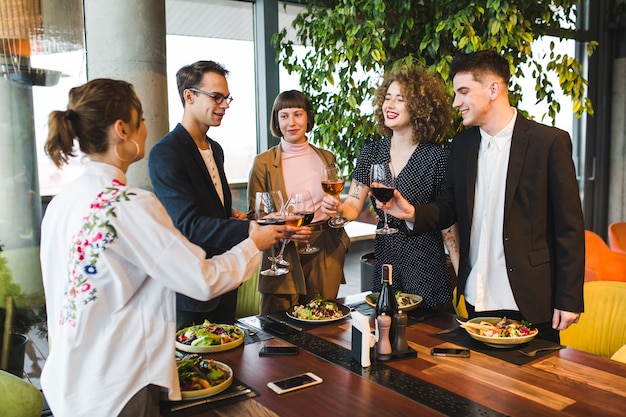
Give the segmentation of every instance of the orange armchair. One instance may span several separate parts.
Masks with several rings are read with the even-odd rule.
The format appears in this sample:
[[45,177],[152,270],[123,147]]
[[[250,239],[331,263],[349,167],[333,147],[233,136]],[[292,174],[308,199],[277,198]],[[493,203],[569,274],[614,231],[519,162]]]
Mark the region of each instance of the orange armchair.
[[626,222],[615,222],[610,225],[608,229],[608,240],[610,248],[614,251],[626,254]]
[[585,233],[585,281],[619,281],[626,282],[626,253],[617,252],[610,249],[601,237],[592,231],[586,230]]

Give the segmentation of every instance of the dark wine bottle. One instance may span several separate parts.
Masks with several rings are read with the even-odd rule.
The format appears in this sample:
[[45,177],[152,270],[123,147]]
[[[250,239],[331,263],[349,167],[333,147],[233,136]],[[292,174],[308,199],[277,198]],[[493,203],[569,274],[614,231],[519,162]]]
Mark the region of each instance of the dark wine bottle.
[[393,269],[391,264],[384,264],[382,267],[382,286],[376,306],[376,317],[380,316],[383,312],[391,318],[398,312],[397,302],[392,287],[392,275]]

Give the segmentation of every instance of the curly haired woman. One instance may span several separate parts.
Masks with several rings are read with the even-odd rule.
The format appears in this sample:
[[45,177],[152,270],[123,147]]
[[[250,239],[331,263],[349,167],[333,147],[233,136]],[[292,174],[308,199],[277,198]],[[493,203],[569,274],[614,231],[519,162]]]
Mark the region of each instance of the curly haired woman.
[[[357,218],[370,194],[370,168],[372,164],[390,164],[396,176],[396,187],[403,197],[414,204],[433,201],[440,190],[440,186],[447,164],[447,154],[438,141],[451,127],[452,115],[449,96],[441,79],[419,67],[401,67],[386,74],[374,97],[375,117],[378,131],[383,137],[365,147],[358,157],[349,194],[343,203],[327,195],[323,201],[323,211],[330,215],[338,213],[349,220]],[[375,240],[375,272],[372,291],[381,291],[382,264],[393,264],[393,290],[423,296],[423,307],[436,307],[451,300],[452,290],[447,268],[444,247],[444,240],[455,265],[456,263],[456,226],[441,232],[427,232],[416,235],[409,233],[403,221],[389,215],[389,225],[399,231],[393,234],[377,234]],[[379,219],[384,218],[384,213],[377,209]],[[374,197],[370,195],[372,206],[376,206]]]

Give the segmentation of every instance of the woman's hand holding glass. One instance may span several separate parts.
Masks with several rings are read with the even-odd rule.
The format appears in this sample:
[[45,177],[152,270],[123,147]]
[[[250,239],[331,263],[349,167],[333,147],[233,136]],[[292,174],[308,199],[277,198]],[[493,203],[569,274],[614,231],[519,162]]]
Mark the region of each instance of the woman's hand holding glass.
[[[345,181],[340,168],[336,163],[322,169],[322,177],[321,184],[324,191],[328,194],[332,195],[335,199],[340,200],[340,195],[344,188]],[[337,211],[337,215],[331,218],[328,222],[329,225],[334,228],[340,228],[349,222],[346,218],[339,216]]]

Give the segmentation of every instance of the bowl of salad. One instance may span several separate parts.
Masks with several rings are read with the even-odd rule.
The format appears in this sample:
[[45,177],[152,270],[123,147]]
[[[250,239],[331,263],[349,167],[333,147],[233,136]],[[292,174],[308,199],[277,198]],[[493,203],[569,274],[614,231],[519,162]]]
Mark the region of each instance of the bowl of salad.
[[538,335],[538,329],[532,327],[532,324],[524,321],[520,322],[515,320],[510,320],[505,317],[501,318],[497,317],[477,317],[461,323],[461,325],[473,339],[480,341],[491,347],[504,348],[518,345],[530,342]]
[[198,355],[187,355],[176,360],[182,399],[192,399],[212,396],[225,390],[232,384],[233,378],[233,371],[227,364],[210,359],[205,359]]
[[234,325],[226,324],[216,324],[205,320],[204,324],[187,327],[180,330],[176,333],[176,348],[181,351],[192,353],[209,353],[223,351],[235,348],[243,343],[245,334],[241,329]]
[[[395,295],[397,304],[400,311],[408,311],[412,310],[416,308],[422,303],[423,299],[422,297],[418,295],[405,293],[396,290]],[[380,293],[378,292],[374,292],[365,296],[365,300],[367,304],[371,307],[375,309],[377,304]]]
[[316,297],[304,305],[296,305],[291,310],[287,311],[287,315],[293,319],[300,321],[316,323],[340,320],[346,317],[350,314],[350,308],[344,305],[335,302],[331,300],[325,300],[320,297]]

